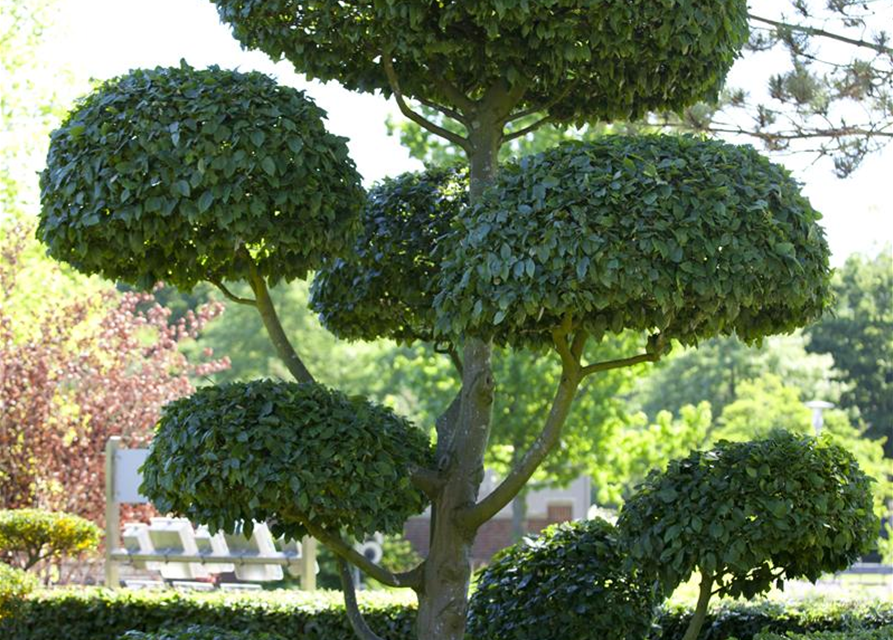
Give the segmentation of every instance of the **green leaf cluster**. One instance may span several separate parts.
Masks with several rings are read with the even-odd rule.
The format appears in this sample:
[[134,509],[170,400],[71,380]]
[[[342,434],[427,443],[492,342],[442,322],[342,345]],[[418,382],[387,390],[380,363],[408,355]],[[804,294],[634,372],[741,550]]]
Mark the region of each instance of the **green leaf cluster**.
[[377,532],[398,533],[405,519],[424,510],[427,498],[410,484],[410,469],[430,463],[432,455],[427,435],[385,407],[311,383],[296,384],[264,380],[202,388],[191,396],[166,405],[143,470],[142,490],[162,512],[176,512],[214,529],[232,532],[239,527],[249,535],[253,521],[268,521],[274,534],[297,539],[308,534],[306,524],[335,533],[345,529],[358,540]]
[[625,555],[618,531],[611,524],[599,519],[551,525],[537,537],[525,540],[501,552],[481,574],[477,589],[470,599],[469,608],[468,635],[478,640],[533,640],[541,638],[574,638],[580,640],[631,640],[645,637],[649,632],[658,601],[653,579],[649,580],[642,572],[625,565]]
[[324,112],[297,90],[278,85],[260,73],[242,73],[218,69],[196,70],[185,66],[135,71],[107,82],[86,98],[52,135],[46,168],[41,176],[41,212],[38,234],[54,258],[71,264],[81,271],[147,288],[162,280],[188,291],[201,280],[247,280],[250,260],[271,283],[303,277],[330,256],[351,247],[357,228],[363,193],[344,140],[327,132],[322,122]]
[[59,559],[67,555],[73,555],[96,549],[102,537],[102,530],[91,521],[69,513],[47,511],[36,509],[16,509],[0,511],[0,555],[12,559],[26,569],[43,559]]
[[368,340],[384,337],[407,342],[433,339],[434,314],[433,305],[442,253],[440,242],[449,231],[451,223],[468,204],[467,170],[435,169],[424,173],[409,173],[386,179],[370,191],[362,216],[363,228],[350,255],[332,262],[317,272],[312,285],[310,307],[318,312],[325,327],[341,338]]
[[695,569],[713,576],[717,591],[726,596],[751,598],[770,589],[773,582],[802,577],[815,581],[824,573],[843,570],[871,548],[880,526],[872,508],[871,482],[850,453],[827,438],[816,438],[778,431],[764,439],[738,443],[720,441],[712,451],[694,451],[685,458],[672,461],[664,473],[653,472],[622,509],[618,525],[630,547],[630,562],[643,570],[657,572],[667,593],[689,578]]
[[151,632],[129,631],[121,636],[119,640],[282,640],[281,636],[255,631],[236,631],[228,630],[217,627],[197,625],[190,625],[182,627]]
[[379,59],[383,54],[392,57],[402,92],[408,96],[455,106],[447,83],[475,98],[491,87],[526,87],[519,109],[548,110],[558,121],[615,120],[638,117],[650,110],[676,110],[701,99],[716,99],[725,75],[748,38],[746,3],[741,0],[464,0],[433,3],[422,0],[368,0],[346,3],[321,3],[292,0],[215,0],[221,19],[232,26],[234,35],[243,45],[292,62],[298,72],[323,80],[336,80],[350,90],[390,94],[391,89]]
[[0,621],[15,615],[21,607],[23,601],[33,590],[37,588],[38,582],[36,577],[21,570],[0,562]]
[[688,344],[719,334],[737,334],[744,342],[754,342],[769,334],[789,331],[818,317],[828,300],[828,247],[816,213],[786,170],[760,156],[754,149],[688,137],[619,135],[588,143],[568,143],[505,168],[478,208],[468,209],[454,223],[455,249],[441,262],[442,287],[436,299],[438,330],[449,337],[469,332],[504,344],[537,346],[551,343],[552,333],[567,315],[598,340],[607,332],[643,331]]
[[784,635],[772,632],[761,633],[755,636],[754,640],[893,640],[893,624],[884,628],[869,630],[860,630],[841,632],[819,632],[802,634],[790,633]]

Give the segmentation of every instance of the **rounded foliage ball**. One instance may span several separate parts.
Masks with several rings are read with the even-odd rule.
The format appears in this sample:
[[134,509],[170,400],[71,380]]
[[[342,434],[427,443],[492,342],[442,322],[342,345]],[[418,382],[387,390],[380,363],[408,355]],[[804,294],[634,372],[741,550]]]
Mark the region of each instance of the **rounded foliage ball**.
[[35,590],[38,586],[38,581],[36,577],[21,570],[0,562],[0,621],[15,614],[28,594]]
[[231,25],[235,36],[246,47],[260,49],[275,59],[288,58],[299,72],[324,80],[336,80],[352,91],[393,91],[381,58],[391,58],[396,79],[405,95],[465,109],[464,101],[478,99],[491,87],[505,92],[506,85],[521,95],[517,109],[548,110],[557,121],[632,119],[652,110],[676,110],[700,100],[716,99],[724,78],[748,36],[746,1],[742,0],[555,0],[549,2],[490,0],[431,2],[420,0],[389,2],[318,3],[301,0],[215,0],[221,19]]
[[743,442],[720,442],[712,451],[695,451],[685,458],[672,461],[665,472],[652,472],[621,510],[618,526],[629,547],[631,565],[657,573],[668,593],[697,570],[713,575],[716,587],[723,595],[749,598],[769,590],[774,582],[801,577],[814,581],[824,573],[840,572],[868,552],[878,535],[879,523],[873,512],[871,482],[848,451],[826,437],[816,438],[778,430],[765,439]]
[[370,191],[362,215],[363,227],[352,254],[334,261],[316,273],[311,291],[310,307],[319,313],[323,324],[340,338],[372,340],[383,337],[401,341],[432,340],[434,331],[433,301],[436,291],[439,262],[443,252],[440,243],[449,230],[452,221],[468,203],[467,170],[439,169],[420,173],[407,173],[392,179],[386,179]]
[[22,566],[26,568],[34,557],[58,559],[66,555],[74,555],[96,549],[102,537],[102,531],[96,524],[79,516],[62,512],[54,512],[36,509],[17,509],[0,511],[0,554],[15,559]]
[[480,640],[525,640],[529,638],[573,638],[579,640],[631,640],[647,637],[658,600],[654,581],[639,571],[625,567],[625,556],[615,527],[600,519],[552,525],[535,538],[526,539],[498,554],[480,576],[477,589],[469,601],[468,636]]
[[344,140],[327,132],[323,123],[324,112],[299,91],[278,85],[266,75],[218,69],[196,70],[185,66],[134,71],[105,83],[79,104],[52,135],[46,168],[41,176],[41,212],[38,234],[54,258],[70,263],[80,271],[147,288],[161,280],[188,290],[200,281],[247,280],[250,260],[271,283],[303,277],[327,258],[349,248],[359,227],[358,214],[364,197]]
[[480,206],[461,213],[453,229],[457,240],[442,264],[442,287],[435,301],[438,330],[444,335],[476,334],[516,346],[550,345],[552,332],[566,316],[599,340],[606,332],[643,331],[691,344],[716,335],[735,335],[750,343],[770,334],[788,332],[819,317],[829,297],[829,250],[816,212],[785,169],[768,161],[753,149],[689,137],[617,135],[589,143],[569,143],[505,167]]
[[430,463],[431,449],[427,435],[385,407],[311,383],[298,384],[265,380],[201,388],[189,397],[166,405],[143,470],[142,492],[163,512],[175,512],[215,530],[233,531],[244,522],[250,528],[252,521],[268,521],[274,534],[298,539],[308,533],[306,525],[333,532],[347,530],[359,540],[376,532],[397,533],[407,517],[421,512],[427,505],[426,497],[409,482],[412,468]]

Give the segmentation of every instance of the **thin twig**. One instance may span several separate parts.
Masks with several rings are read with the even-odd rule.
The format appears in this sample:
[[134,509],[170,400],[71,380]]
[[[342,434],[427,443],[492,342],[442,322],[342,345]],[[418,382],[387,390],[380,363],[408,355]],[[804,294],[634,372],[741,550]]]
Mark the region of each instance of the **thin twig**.
[[893,56],[893,48],[886,47],[879,44],[873,43],[867,41],[855,39],[823,30],[818,28],[802,25],[795,25],[773,20],[752,14],[747,14],[750,19],[771,25],[777,28],[804,33],[808,35],[822,37],[832,39],[859,47],[870,49],[879,53]]

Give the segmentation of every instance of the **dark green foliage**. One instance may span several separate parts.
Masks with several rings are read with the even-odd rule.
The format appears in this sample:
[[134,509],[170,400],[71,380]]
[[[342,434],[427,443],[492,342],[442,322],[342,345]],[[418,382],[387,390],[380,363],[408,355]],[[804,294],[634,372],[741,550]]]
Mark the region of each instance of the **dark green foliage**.
[[789,331],[818,317],[828,299],[828,248],[816,213],[785,169],[766,160],[751,148],[686,137],[654,136],[610,136],[592,143],[563,145],[505,168],[481,206],[460,216],[455,228],[459,244],[442,266],[443,287],[437,298],[439,330],[448,335],[473,333],[518,346],[551,343],[551,333],[567,314],[597,339],[607,331],[651,331],[690,345],[714,335],[735,333],[749,343],[770,334]]
[[151,632],[130,631],[121,636],[119,640],[282,640],[281,636],[255,631],[231,631],[215,627],[195,625]]
[[534,640],[548,638],[573,638],[577,640],[636,640],[647,636],[658,601],[654,582],[638,571],[625,567],[625,556],[615,527],[600,519],[552,525],[536,538],[525,540],[501,552],[483,572],[469,604],[468,635],[476,640]]
[[37,587],[37,578],[21,570],[0,562],[0,623],[6,618],[17,614],[25,597]]
[[59,560],[65,556],[78,554],[96,549],[102,537],[102,530],[91,521],[69,513],[47,511],[35,509],[0,510],[0,557],[26,570],[43,560]]
[[[69,590],[41,591],[30,598],[20,617],[20,626],[14,627],[7,621],[0,621],[0,637],[6,640],[117,640],[127,630],[154,631],[170,626],[174,620],[178,625],[205,625],[246,632],[271,632],[295,640],[354,640],[355,636],[346,618],[340,592],[270,592],[259,594],[188,594],[171,591],[159,592],[110,591],[105,589],[79,587]],[[763,629],[779,632],[850,631],[861,628],[871,629],[893,624],[893,605],[886,603],[867,604],[812,601],[795,603],[721,603],[710,612],[701,640],[750,640]],[[360,606],[374,631],[390,640],[408,640],[413,637],[415,607],[406,605],[406,598],[380,592],[374,593],[360,593]],[[653,640],[680,640],[692,611],[684,607],[672,607],[662,611],[657,618],[659,626],[649,637]]]
[[[808,633],[837,632],[856,635],[862,629],[869,630],[893,626],[893,604],[881,602],[861,602],[850,600],[809,600],[805,601],[748,603],[724,601],[711,608],[698,640],[753,640],[762,631],[778,633]],[[658,629],[650,636],[650,640],[681,640],[689,623],[692,612],[688,607],[678,606],[665,607],[658,619]]]
[[188,398],[178,400],[166,406],[145,465],[143,490],[161,512],[177,512],[217,530],[233,531],[241,522],[268,521],[274,534],[298,539],[308,533],[303,522],[333,532],[346,529],[359,540],[377,531],[392,533],[401,532],[404,519],[425,509],[426,497],[409,483],[410,468],[430,463],[430,446],[426,435],[390,410],[359,397],[349,397],[318,384],[258,381],[202,388]]
[[778,430],[765,439],[738,443],[722,441],[710,452],[693,451],[688,457],[671,462],[664,473],[653,472],[622,509],[618,525],[630,547],[630,562],[643,570],[656,572],[668,593],[697,570],[712,575],[718,594],[750,598],[769,589],[774,582],[801,577],[814,581],[824,573],[843,570],[869,550],[877,536],[879,524],[873,510],[870,479],[859,468],[851,453],[826,438],[813,438]]
[[276,60],[284,56],[309,77],[338,81],[350,90],[391,92],[378,56],[391,56],[404,94],[455,106],[444,86],[447,82],[476,98],[488,87],[526,86],[519,108],[548,109],[558,121],[611,120],[636,117],[655,109],[675,110],[699,100],[716,98],[724,76],[747,38],[746,3],[740,0],[556,0],[534,2],[529,0],[482,0],[433,3],[422,0],[321,3],[292,0],[214,0],[222,19],[233,26],[235,36],[247,47],[260,49]]
[[[22,612],[16,625],[0,621],[0,638],[8,640],[118,640],[127,631],[155,632],[172,626],[202,625],[252,634],[272,633],[290,640],[355,640],[355,635],[347,620],[341,592],[308,593],[299,591],[244,594],[191,594],[172,591],[150,592],[77,587],[78,589],[43,591],[31,598]],[[407,599],[384,594],[359,593],[360,608],[373,630],[389,640],[409,640],[414,637],[413,630],[415,607],[406,605]]]
[[247,280],[248,260],[238,249],[245,246],[262,274],[272,282],[302,278],[326,258],[350,247],[358,227],[357,214],[362,202],[362,190],[343,138],[327,133],[321,120],[325,113],[299,91],[279,85],[259,72],[246,74],[218,69],[198,70],[185,66],[136,71],[105,83],[78,106],[52,136],[46,168],[41,177],[42,212],[38,233],[54,258],[67,262],[81,271],[147,288],[161,280],[187,290],[202,280]]
[[354,253],[320,270],[314,277],[310,307],[319,312],[323,323],[330,331],[343,338],[370,340],[385,337],[401,341],[432,340],[434,322],[433,299],[436,294],[438,264],[442,253],[438,243],[449,230],[451,222],[467,204],[467,171],[443,169],[420,173],[407,173],[393,179],[387,179],[370,191],[363,215],[363,231],[358,238]]
[[881,629],[871,630],[862,630],[843,632],[821,632],[802,634],[779,634],[771,632],[763,633],[756,635],[754,640],[893,640],[893,626],[889,626]]

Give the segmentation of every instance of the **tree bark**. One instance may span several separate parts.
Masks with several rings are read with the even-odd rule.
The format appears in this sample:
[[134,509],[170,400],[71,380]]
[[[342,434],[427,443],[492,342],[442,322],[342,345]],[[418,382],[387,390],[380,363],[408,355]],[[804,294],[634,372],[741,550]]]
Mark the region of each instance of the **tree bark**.
[[[469,336],[464,347],[461,398],[458,412],[449,412],[443,416],[438,431],[438,459],[447,480],[431,507],[431,543],[419,596],[417,635],[420,640],[463,640],[465,633],[468,592],[472,568],[472,549],[477,529],[461,525],[456,516],[457,512],[475,504],[484,474],[484,456],[489,438],[494,383],[490,364],[491,350],[489,342]],[[487,185],[496,176],[502,125],[476,117],[471,119],[470,184],[471,203],[478,201]]]
[[713,575],[705,572],[702,576],[700,584],[699,598],[692,618],[684,636],[682,640],[696,640],[699,634],[707,613],[708,604],[712,593],[713,581]]
[[527,532],[526,522],[527,510],[527,496],[528,492],[525,487],[512,499],[512,521],[511,540],[515,543],[521,540]]

